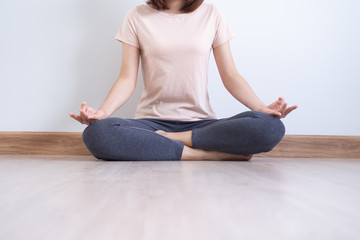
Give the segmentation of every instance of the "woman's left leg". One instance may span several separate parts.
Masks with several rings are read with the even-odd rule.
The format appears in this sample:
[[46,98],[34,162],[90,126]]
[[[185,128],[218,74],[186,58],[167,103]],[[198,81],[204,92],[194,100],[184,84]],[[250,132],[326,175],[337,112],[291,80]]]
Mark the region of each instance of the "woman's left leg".
[[233,117],[216,121],[204,126],[197,127],[190,131],[175,133],[171,133],[159,131],[157,132],[169,138],[182,142],[189,147],[211,151],[232,154],[247,155],[271,151],[281,140],[285,133],[285,128],[281,120],[276,117],[261,112],[249,111],[237,115]]

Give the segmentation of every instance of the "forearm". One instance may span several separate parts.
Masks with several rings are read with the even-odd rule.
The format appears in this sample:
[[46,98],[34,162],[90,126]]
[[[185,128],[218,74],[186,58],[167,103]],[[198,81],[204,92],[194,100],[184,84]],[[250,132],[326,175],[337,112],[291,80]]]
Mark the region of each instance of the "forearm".
[[135,89],[136,85],[136,81],[134,81],[130,79],[123,78],[119,78],[114,84],[104,102],[98,110],[102,111],[106,113],[107,117],[111,116],[115,111],[127,102],[127,101],[131,96]]
[[239,73],[235,73],[235,74],[227,76],[224,76],[223,81],[226,88],[232,95],[232,96],[251,110],[259,110],[265,107],[267,107],[255,93],[252,89],[248,83]]

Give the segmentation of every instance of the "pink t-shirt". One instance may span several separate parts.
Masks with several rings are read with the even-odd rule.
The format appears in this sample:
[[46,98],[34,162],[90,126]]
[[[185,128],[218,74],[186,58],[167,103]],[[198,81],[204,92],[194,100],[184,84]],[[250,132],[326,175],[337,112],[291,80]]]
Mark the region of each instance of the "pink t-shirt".
[[217,118],[210,105],[207,88],[208,65],[210,54],[212,49],[230,40],[233,36],[229,27],[221,11],[212,4],[203,3],[196,10],[190,13],[178,14],[170,14],[156,10],[146,4],[138,6],[129,11],[122,25],[115,38],[120,41],[136,47],[140,49],[142,72],[144,83],[144,89],[136,111],[135,118],[151,118],[175,120],[190,121]]

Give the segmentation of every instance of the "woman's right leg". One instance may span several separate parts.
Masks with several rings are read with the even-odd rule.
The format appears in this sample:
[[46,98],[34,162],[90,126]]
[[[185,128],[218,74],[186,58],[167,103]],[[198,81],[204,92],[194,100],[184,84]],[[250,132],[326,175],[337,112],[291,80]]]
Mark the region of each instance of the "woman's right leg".
[[90,152],[97,158],[107,160],[180,160],[183,152],[184,144],[181,142],[170,139],[153,132],[156,130],[150,124],[145,124],[142,120],[132,119],[109,118],[107,119],[99,120],[89,125],[83,132],[83,141]]

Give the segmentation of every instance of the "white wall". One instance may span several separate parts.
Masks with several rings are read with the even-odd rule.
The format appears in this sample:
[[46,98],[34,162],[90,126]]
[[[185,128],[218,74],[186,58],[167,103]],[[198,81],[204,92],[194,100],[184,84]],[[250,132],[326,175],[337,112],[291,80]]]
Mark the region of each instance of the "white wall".
[[[236,36],[231,42],[234,58],[239,71],[249,82],[264,102],[271,103],[279,96],[283,96],[291,104],[298,104],[300,108],[284,120],[288,134],[360,135],[360,111],[358,106],[360,98],[358,92],[360,88],[360,46],[360,2],[356,0],[244,0],[237,1],[222,0],[207,0],[223,10]],[[94,0],[51,0],[0,0],[0,100],[1,118],[0,131],[81,131],[84,127],[67,116],[68,112],[77,111],[82,100],[86,100],[91,106],[99,107],[119,72],[121,57],[121,44],[114,40],[114,35],[120,26],[127,11],[136,5],[146,1]],[[223,87],[212,58],[209,73],[209,90],[212,104],[219,117],[228,117],[246,109],[232,98]],[[141,83],[134,96],[115,116],[132,117],[141,92]]]

